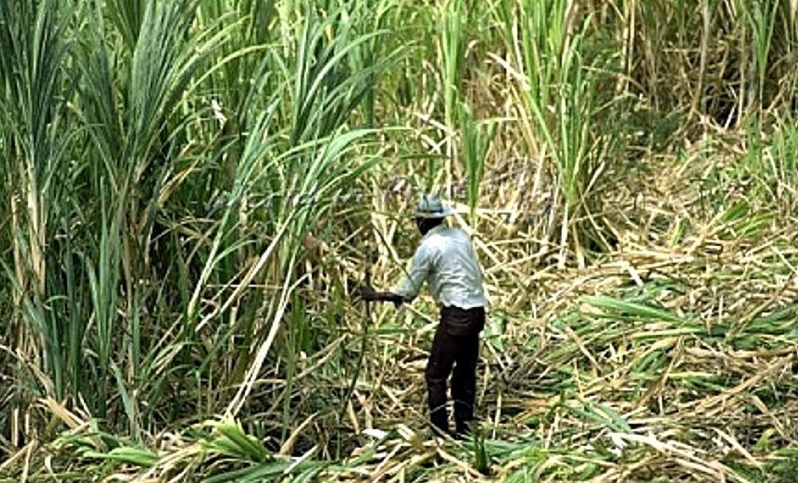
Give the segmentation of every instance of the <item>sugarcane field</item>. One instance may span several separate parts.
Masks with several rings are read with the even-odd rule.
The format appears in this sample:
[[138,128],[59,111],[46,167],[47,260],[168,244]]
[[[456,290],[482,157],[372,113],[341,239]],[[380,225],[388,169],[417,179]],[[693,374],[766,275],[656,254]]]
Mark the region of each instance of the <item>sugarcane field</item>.
[[795,483],[798,475],[798,0],[1,0],[0,22],[0,483],[86,482],[197,483],[250,482],[421,482]]

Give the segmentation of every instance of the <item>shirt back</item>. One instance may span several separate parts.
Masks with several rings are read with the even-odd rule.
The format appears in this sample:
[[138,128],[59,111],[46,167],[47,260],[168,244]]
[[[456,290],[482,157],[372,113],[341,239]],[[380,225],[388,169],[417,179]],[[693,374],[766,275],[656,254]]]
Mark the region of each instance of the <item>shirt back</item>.
[[417,296],[424,281],[428,282],[431,295],[438,305],[466,309],[485,306],[487,302],[483,286],[481,270],[470,239],[463,230],[440,225],[429,231],[423,238],[413,257],[406,279],[393,291],[403,296],[407,301],[411,301]]

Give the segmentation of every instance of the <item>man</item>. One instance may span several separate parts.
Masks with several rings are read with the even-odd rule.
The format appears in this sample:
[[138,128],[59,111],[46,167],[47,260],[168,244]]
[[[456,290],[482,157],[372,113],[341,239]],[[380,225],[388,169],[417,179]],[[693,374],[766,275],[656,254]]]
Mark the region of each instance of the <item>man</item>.
[[447,380],[452,375],[452,394],[457,436],[461,437],[469,431],[469,425],[473,419],[476,387],[476,370],[479,348],[479,335],[484,327],[486,299],[482,283],[481,270],[468,235],[460,229],[446,227],[443,219],[452,213],[435,195],[424,195],[419,201],[414,215],[417,227],[423,237],[413,256],[407,276],[400,285],[387,292],[378,292],[367,286],[363,292],[364,299],[370,301],[388,301],[398,305],[415,300],[424,282],[428,282],[431,295],[441,311],[440,322],[436,330],[425,373],[431,422],[433,427],[444,434],[449,434],[447,406]]

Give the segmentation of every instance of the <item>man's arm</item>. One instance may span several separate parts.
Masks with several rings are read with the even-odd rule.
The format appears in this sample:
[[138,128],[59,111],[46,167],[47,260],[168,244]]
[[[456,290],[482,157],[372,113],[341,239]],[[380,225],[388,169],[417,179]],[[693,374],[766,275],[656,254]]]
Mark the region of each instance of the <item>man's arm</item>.
[[405,278],[401,284],[386,292],[377,292],[371,287],[366,287],[362,292],[363,298],[368,301],[388,301],[394,303],[397,307],[404,302],[411,302],[416,298],[420,290],[430,271],[432,262],[430,254],[422,245],[417,250],[412,259],[409,269]]
[[386,292],[379,292],[375,291],[372,287],[365,287],[361,292],[364,300],[368,301],[391,302],[397,306],[401,305],[404,301],[404,297],[400,294],[395,293],[390,291]]
[[422,244],[418,248],[414,254],[407,272],[401,284],[392,288],[389,292],[401,296],[403,302],[412,302],[418,295],[423,284],[428,277],[432,267],[432,254],[428,247]]

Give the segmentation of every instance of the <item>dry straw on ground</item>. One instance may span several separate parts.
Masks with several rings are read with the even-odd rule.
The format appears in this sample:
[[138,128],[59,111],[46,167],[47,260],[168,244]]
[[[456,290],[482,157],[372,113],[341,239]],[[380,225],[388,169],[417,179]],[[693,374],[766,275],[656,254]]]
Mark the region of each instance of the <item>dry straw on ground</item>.
[[[798,295],[793,218],[780,219],[754,210],[736,217],[729,214],[734,204],[745,201],[745,193],[728,192],[725,204],[710,217],[699,184],[691,181],[707,164],[660,160],[661,172],[670,172],[635,192],[619,189],[606,202],[617,238],[617,249],[583,270],[557,270],[539,251],[526,233],[510,239],[506,214],[484,211],[475,232],[495,305],[484,340],[479,399],[491,475],[476,472],[472,443],[428,440],[424,429],[423,368],[430,336],[435,324],[431,310],[408,308],[397,314],[391,307],[377,311],[373,333],[392,324],[411,324],[413,331],[399,335],[389,331],[371,337],[367,362],[345,418],[363,445],[351,453],[352,468],[326,472],[329,481],[789,481],[787,474],[777,450],[795,441],[794,367],[797,342],[793,305]],[[376,229],[395,234],[400,231],[390,222],[377,220]],[[504,198],[518,199],[518,193],[505,189]],[[352,313],[349,324],[360,325],[359,314]],[[396,275],[396,268],[385,268],[387,280]],[[494,199],[494,207],[506,200]]]

